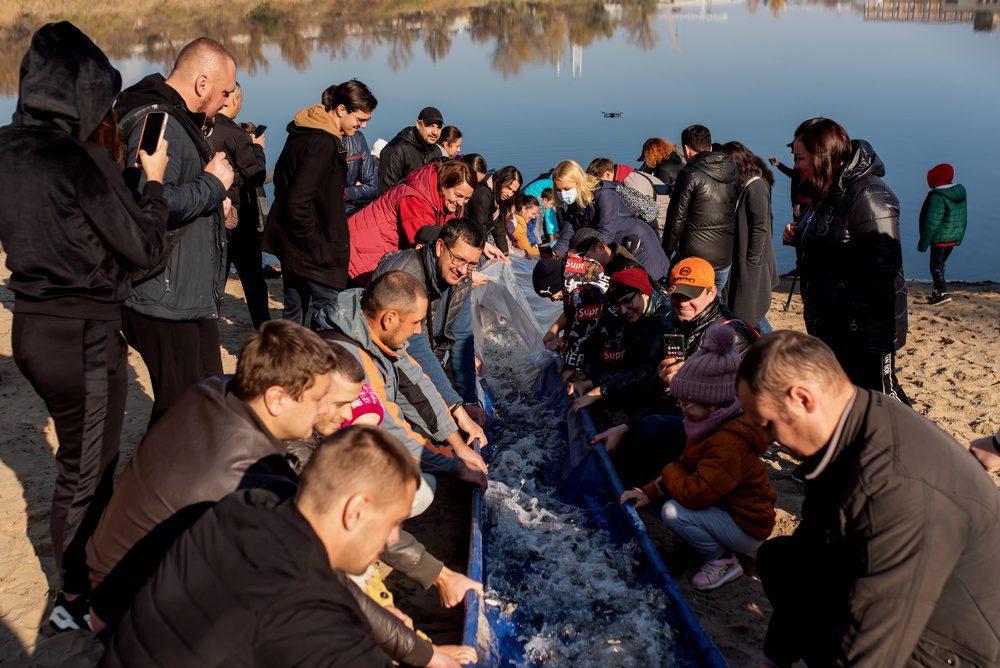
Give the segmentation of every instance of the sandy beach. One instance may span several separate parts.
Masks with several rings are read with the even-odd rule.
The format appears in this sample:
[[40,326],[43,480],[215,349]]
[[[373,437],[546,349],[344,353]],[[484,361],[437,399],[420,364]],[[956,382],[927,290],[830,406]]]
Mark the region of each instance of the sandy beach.
[[[88,632],[53,633],[49,630],[46,615],[57,580],[48,533],[48,515],[55,473],[53,454],[56,443],[54,429],[43,404],[13,363],[10,336],[14,294],[0,287],[0,623],[0,665],[93,666],[100,654],[100,646]],[[909,341],[899,355],[900,379],[915,408],[965,444],[975,438],[992,434],[1000,417],[1000,362],[993,351],[1000,327],[1000,293],[996,285],[954,286],[952,302],[935,308],[925,304],[930,287],[911,284]],[[758,581],[751,575],[713,593],[694,592],[687,581],[699,564],[697,555],[681,546],[652,520],[650,526],[677,581],[708,632],[733,666],[756,666],[770,608]],[[122,437],[122,460],[126,460],[143,433],[151,404],[148,375],[138,355],[132,352],[127,412]],[[774,447],[766,457],[779,495],[776,535],[789,534],[797,525],[803,488],[789,477],[795,463]],[[228,373],[235,369],[235,356],[251,327],[238,280],[229,280],[221,327],[224,368]],[[803,329],[800,300],[796,295],[788,312],[783,311],[788,286],[786,280],[775,294],[769,318],[775,328]],[[270,281],[273,314],[279,309],[280,281]],[[0,268],[0,281],[5,284],[10,272]],[[6,258],[0,251],[0,265]]]

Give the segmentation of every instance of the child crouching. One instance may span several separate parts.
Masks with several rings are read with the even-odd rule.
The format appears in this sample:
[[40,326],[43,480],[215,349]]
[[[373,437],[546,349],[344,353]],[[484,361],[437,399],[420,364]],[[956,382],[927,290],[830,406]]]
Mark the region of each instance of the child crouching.
[[659,478],[639,489],[627,491],[621,497],[622,504],[633,499],[637,508],[668,497],[662,509],[662,520],[673,532],[703,555],[705,563],[692,578],[693,587],[700,590],[712,590],[740,576],[744,573],[734,552],[754,556],[761,543],[769,537],[775,522],[775,492],[759,455],[767,450],[770,440],[762,429],[745,417],[736,394],[736,374],[740,362],[732,330],[724,325],[716,324],[709,330],[701,347],[683,366],[671,382],[670,390],[682,406],[687,443],[680,460],[667,465]]

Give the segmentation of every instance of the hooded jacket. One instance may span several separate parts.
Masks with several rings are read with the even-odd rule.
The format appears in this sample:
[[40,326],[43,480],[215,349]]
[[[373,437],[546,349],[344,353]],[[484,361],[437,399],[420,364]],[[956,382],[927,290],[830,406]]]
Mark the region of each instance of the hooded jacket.
[[475,344],[472,326],[471,277],[466,276],[456,285],[450,285],[440,277],[436,257],[434,253],[436,244],[428,244],[419,250],[408,249],[385,256],[376,269],[374,277],[391,270],[403,270],[418,280],[427,290],[429,297],[427,312],[421,331],[409,339],[407,350],[431,379],[449,408],[461,403],[478,404],[477,382],[475,368]]
[[835,350],[852,348],[885,355],[905,345],[907,330],[907,306],[899,222],[899,201],[881,177],[885,174],[884,164],[866,141],[853,141],[851,157],[826,197],[805,211],[795,232],[799,251],[799,269],[806,327],[809,333],[822,339]]
[[771,188],[762,177],[753,177],[742,186],[737,202],[735,234],[733,251],[732,270],[726,290],[726,302],[735,315],[745,321],[756,325],[764,318],[770,307],[773,289],[778,285],[779,277],[774,254],[771,203]]
[[707,151],[696,154],[678,175],[672,191],[663,240],[663,248],[668,257],[677,254],[676,260],[697,256],[707,261],[718,271],[731,265],[732,260],[738,178],[736,165],[732,158],[722,151]]
[[168,554],[157,574],[139,594],[114,636],[99,665],[105,668],[120,666],[205,667],[254,666],[315,666],[351,668],[391,668],[390,659],[374,644],[370,627],[350,590],[345,575],[331,569],[324,543],[294,505],[260,489],[231,495],[205,514]]
[[22,62],[18,105],[11,124],[0,129],[0,240],[5,250],[11,275],[7,286],[16,294],[14,312],[117,321],[130,287],[130,271],[156,266],[166,254],[167,203],[161,183],[147,183],[137,205],[107,149],[87,140],[100,124],[121,88],[121,77],[98,47],[68,21],[43,26],[34,36]]
[[344,290],[315,316],[315,326],[322,337],[328,341],[341,345],[360,362],[365,372],[365,382],[370,385],[384,405],[385,415],[380,427],[401,441],[425,472],[450,475],[456,472],[458,461],[450,447],[436,445],[413,428],[415,427],[439,443],[458,431],[449,410],[437,389],[418,363],[409,355],[405,346],[399,350],[391,350],[374,337],[360,303],[361,289]]
[[363,133],[359,130],[352,135],[343,138],[342,143],[347,153],[346,194],[346,212],[349,217],[365,206],[375,200],[378,194],[378,166],[371,152]]
[[[584,207],[576,203],[566,208],[563,213],[563,222],[558,241],[553,246],[554,252],[561,254],[567,251],[571,239],[576,231],[585,227],[597,229],[602,232],[605,242],[626,245],[641,264],[654,279],[658,280],[669,273],[669,264],[654,230],[649,225],[637,218],[614,189],[614,182],[601,181],[597,187],[592,203]],[[630,238],[628,244],[623,243],[626,238]]]
[[412,173],[401,183],[382,195],[369,205],[352,216],[348,222],[351,238],[349,273],[356,284],[363,285],[369,280],[378,263],[384,255],[413,245],[416,232],[425,225],[441,226],[456,215],[446,211],[438,187],[438,173],[436,164],[431,164]]
[[743,531],[756,540],[766,540],[774,528],[776,493],[760,455],[768,450],[770,442],[763,430],[743,414],[724,423],[704,439],[697,442],[688,442],[679,460],[668,464],[663,469],[659,484],[652,483],[642,489],[654,500],[661,498],[664,492],[686,509],[700,510],[715,506],[724,509]]
[[[169,142],[168,151],[169,161],[164,178],[164,192],[169,208],[167,240],[171,248],[163,270],[135,285],[126,302],[128,308],[146,316],[178,321],[218,318],[217,308],[224,294],[225,278],[226,237],[221,204],[226,195],[222,181],[203,170],[212,157],[213,150],[202,133],[205,115],[189,112],[181,96],[158,73],[146,77],[119,95],[116,110],[119,116],[121,132],[127,143],[127,156],[136,156],[145,116],[150,111],[164,111],[169,115],[164,137]],[[125,177],[136,191],[145,184],[145,174],[127,167]]]
[[435,159],[441,157],[441,152],[437,144],[429,144],[422,139],[415,126],[410,126],[399,131],[395,137],[386,144],[380,153],[378,173],[378,195],[384,194],[401,182],[412,172],[430,163]]
[[[832,654],[821,665],[920,666],[1000,666],[1000,638],[996,626],[1000,615],[1000,575],[995,560],[1000,551],[1000,495],[991,479],[960,443],[924,417],[890,397],[858,388],[856,397],[847,410],[839,437],[803,464],[798,471],[805,481],[801,520],[792,537],[804,559],[815,554],[815,562],[836,564],[836,569],[824,569],[837,600],[818,600],[840,622],[830,625]],[[785,637],[786,629],[770,628],[767,636]]]
[[347,265],[350,254],[350,239],[345,212],[344,195],[347,162],[340,131],[322,105],[317,104],[299,111],[287,128],[288,137],[276,164],[273,177],[275,198],[265,227],[264,248],[277,256],[285,267],[298,276],[329,287],[341,289],[347,286]]
[[961,183],[934,188],[929,192],[923,204],[919,219],[919,233],[918,252],[924,252],[932,245],[937,244],[960,245],[964,237],[967,224],[967,195],[964,187]]

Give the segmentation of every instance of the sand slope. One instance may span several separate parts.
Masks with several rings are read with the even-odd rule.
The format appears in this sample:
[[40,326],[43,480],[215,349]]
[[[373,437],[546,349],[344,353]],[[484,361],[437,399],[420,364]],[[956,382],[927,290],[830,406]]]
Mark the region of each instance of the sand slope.
[[[100,646],[85,632],[50,634],[46,617],[56,579],[48,533],[48,514],[55,472],[53,456],[55,436],[43,404],[18,371],[12,358],[10,335],[13,294],[0,287],[0,664],[17,665],[93,666],[100,654]],[[911,289],[910,342],[900,356],[901,380],[915,407],[965,443],[975,437],[992,434],[1000,415],[1000,369],[993,349],[1000,327],[1000,295],[993,286],[963,288],[954,292],[954,302],[938,308],[925,305],[927,290],[916,285]],[[758,582],[749,576],[713,594],[692,591],[687,579],[700,564],[696,555],[676,542],[650,518],[672,571],[706,628],[733,666],[759,665],[760,648],[770,609]],[[134,351],[130,356],[130,386],[122,442],[124,460],[143,434],[151,403],[146,369]],[[251,327],[238,281],[230,280],[221,329],[225,370],[230,373],[235,367],[235,356]],[[792,532],[801,506],[801,487],[788,476],[794,465],[786,456],[773,451],[767,457],[779,495],[778,535]],[[796,296],[788,313],[782,312],[787,284],[776,293],[770,320],[775,327],[802,329],[801,304]],[[280,283],[271,281],[271,295],[280,297]],[[5,282],[10,273],[1,269],[0,280]]]

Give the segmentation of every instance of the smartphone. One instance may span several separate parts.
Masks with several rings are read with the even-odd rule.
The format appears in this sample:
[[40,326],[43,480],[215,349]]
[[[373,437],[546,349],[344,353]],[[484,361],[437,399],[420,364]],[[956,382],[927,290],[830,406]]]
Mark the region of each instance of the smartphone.
[[139,151],[145,151],[149,154],[155,153],[164,135],[167,121],[167,116],[166,112],[149,112],[145,118],[134,163],[138,167],[140,163],[139,158]]
[[263,135],[267,129],[267,125],[257,125],[254,134],[255,137],[259,137]]
[[664,357],[672,357],[679,361],[684,361],[686,354],[686,337],[682,334],[663,334]]
[[554,257],[554,252],[550,245],[541,244],[537,246],[541,260]]

